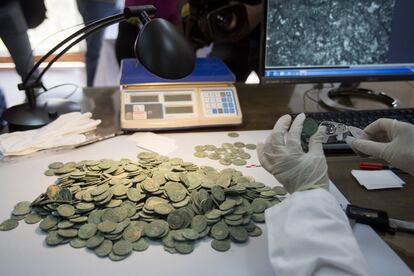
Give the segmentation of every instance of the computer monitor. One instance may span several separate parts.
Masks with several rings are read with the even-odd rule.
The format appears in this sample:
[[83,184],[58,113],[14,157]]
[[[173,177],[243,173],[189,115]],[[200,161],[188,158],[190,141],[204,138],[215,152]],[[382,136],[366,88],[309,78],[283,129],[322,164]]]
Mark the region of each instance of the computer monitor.
[[311,83],[330,82],[351,83],[367,81],[377,81],[410,80],[414,79],[414,29],[412,23],[414,8],[414,0],[264,0],[265,12],[262,36],[261,67],[261,77],[262,83]]

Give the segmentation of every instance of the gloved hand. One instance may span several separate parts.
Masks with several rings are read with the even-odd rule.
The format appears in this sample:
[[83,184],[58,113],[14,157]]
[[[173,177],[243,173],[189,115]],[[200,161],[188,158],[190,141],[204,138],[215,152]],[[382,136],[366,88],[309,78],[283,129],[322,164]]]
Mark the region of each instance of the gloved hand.
[[[301,134],[305,115],[302,113],[296,117],[291,126],[292,119],[290,115],[284,115],[277,121],[274,128],[264,144],[259,143],[257,147],[257,152],[259,160],[262,166],[268,171],[285,187],[288,192],[292,193],[296,191],[305,190],[320,187],[327,189],[329,188],[329,179],[327,173],[327,165],[322,146],[323,133],[326,127],[319,127],[318,131],[310,138],[309,145],[309,151],[304,153],[301,146]],[[287,139],[284,138],[287,132]]]
[[390,119],[380,119],[367,126],[364,130],[369,136],[371,140],[355,139],[351,144],[352,148],[356,151],[376,158],[380,158],[388,162],[393,166],[414,175],[414,147],[413,143],[414,139],[414,125],[411,124]]
[[64,114],[57,118],[56,120],[41,128],[33,130],[9,133],[0,135],[0,151],[3,156],[18,155],[26,155],[43,149],[47,149],[64,146],[76,145],[85,142],[87,138],[84,133],[94,131],[101,122],[100,120],[91,119],[92,113],[86,113],[82,114],[78,112],[71,112],[73,113]]

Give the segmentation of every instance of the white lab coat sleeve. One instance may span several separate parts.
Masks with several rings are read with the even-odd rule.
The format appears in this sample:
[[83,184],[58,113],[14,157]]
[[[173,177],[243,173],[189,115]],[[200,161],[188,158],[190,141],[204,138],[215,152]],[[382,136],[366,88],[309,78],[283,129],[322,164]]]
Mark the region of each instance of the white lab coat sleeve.
[[268,236],[268,245],[270,261],[276,276],[291,275],[299,276],[306,275],[370,275],[366,261],[362,254],[350,227],[348,219],[336,200],[329,192],[323,189],[316,189],[300,192],[295,192],[281,203],[265,211]]

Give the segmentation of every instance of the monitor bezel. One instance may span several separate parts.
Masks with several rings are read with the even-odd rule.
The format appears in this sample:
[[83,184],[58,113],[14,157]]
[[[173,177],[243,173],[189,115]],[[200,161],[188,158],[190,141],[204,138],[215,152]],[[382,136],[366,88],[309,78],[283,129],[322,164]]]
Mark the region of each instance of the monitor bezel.
[[[269,77],[265,76],[265,61],[266,45],[267,23],[267,13],[269,0],[263,0],[263,7],[260,44],[260,66],[259,71],[261,84],[291,84],[322,83],[349,83],[370,82],[393,81],[409,81],[414,80],[414,74],[406,74],[380,75],[382,74],[374,75],[359,75],[351,76],[353,75],[321,76],[300,76],[280,77],[282,76],[274,77]],[[344,66],[331,67],[336,69]],[[289,67],[288,69],[293,69],[295,68]],[[310,67],[306,69],[312,69]]]

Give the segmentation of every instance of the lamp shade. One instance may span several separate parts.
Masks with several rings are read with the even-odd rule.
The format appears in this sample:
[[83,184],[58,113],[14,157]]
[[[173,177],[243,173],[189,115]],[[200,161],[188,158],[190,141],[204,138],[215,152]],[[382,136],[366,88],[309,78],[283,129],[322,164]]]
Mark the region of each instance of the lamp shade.
[[183,78],[190,74],[193,70],[195,65],[195,51],[185,38],[176,28],[173,24],[163,19],[157,18],[146,23],[142,28],[135,42],[134,48],[136,56],[143,65],[146,68],[152,73],[160,77],[168,79],[178,79]]

